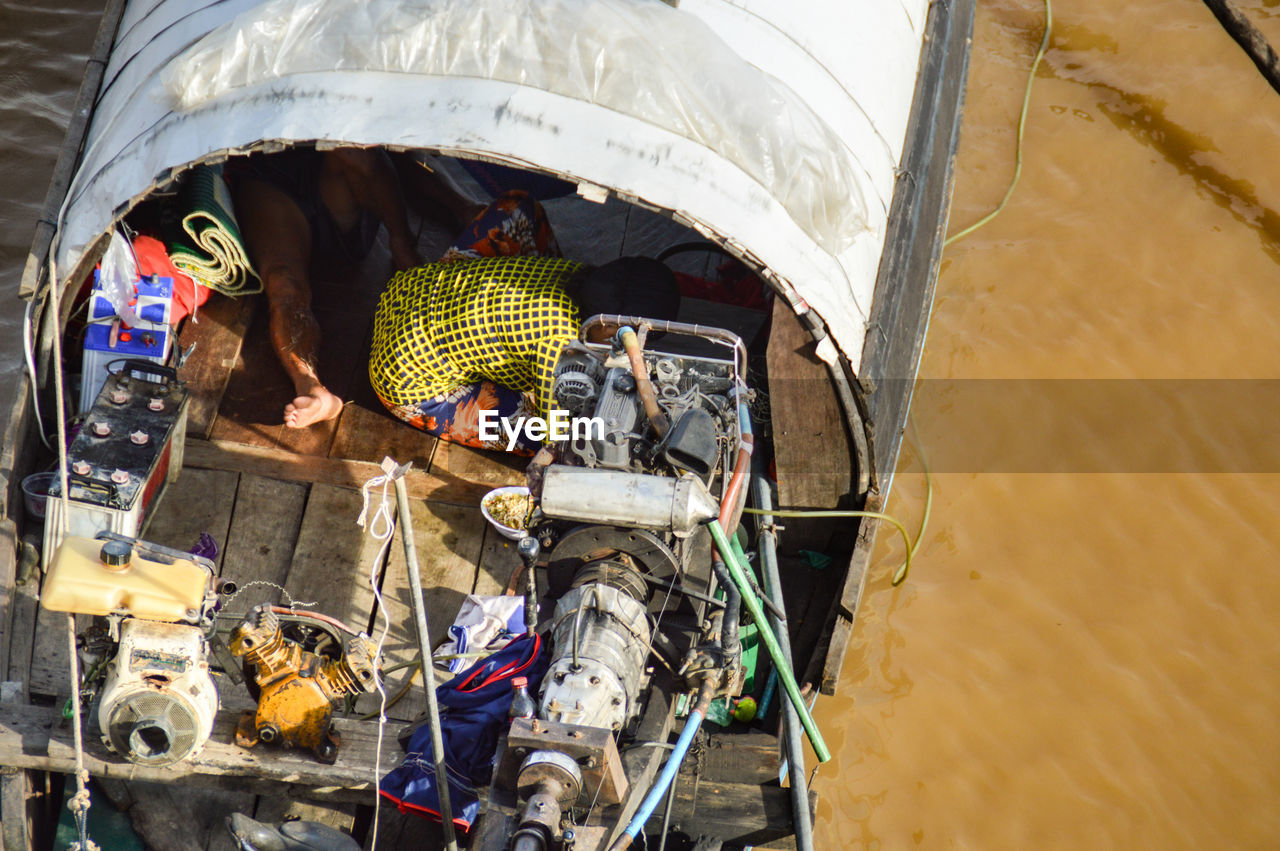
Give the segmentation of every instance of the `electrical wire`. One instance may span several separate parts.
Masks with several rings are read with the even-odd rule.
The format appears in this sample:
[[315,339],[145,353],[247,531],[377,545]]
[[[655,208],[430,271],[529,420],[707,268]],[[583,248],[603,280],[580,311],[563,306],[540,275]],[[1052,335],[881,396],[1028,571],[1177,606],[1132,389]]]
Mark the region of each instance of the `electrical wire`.
[[944,248],[969,235],[995,218],[1003,209],[1010,199],[1019,181],[1022,169],[1023,157],[1023,146],[1025,126],[1033,84],[1039,65],[1048,47],[1052,33],[1052,15],[1051,0],[1044,0],[1046,20],[1042,38],[1028,76],[1017,131],[1015,170],[1013,177],[1002,200],[990,213],[957,233],[946,238],[943,244]]
[[744,513],[760,515],[765,514],[775,517],[804,518],[819,518],[860,517],[878,519],[892,524],[900,533],[906,546],[906,552],[904,562],[895,573],[891,584],[898,586],[907,578],[912,563],[915,547],[907,530],[903,524],[892,516],[879,512],[856,510],[789,510],[771,509],[767,511],[753,508],[743,508]]
[[[371,564],[369,578],[371,589],[384,624],[377,641],[376,658],[381,658],[382,649],[391,628],[390,618],[378,584],[378,574],[390,545],[396,524],[390,505],[388,489],[392,481],[391,473],[384,462],[383,474],[371,478],[362,485],[362,510],[356,522],[368,535],[381,542],[379,549]],[[373,823],[369,847],[376,850],[379,825],[381,762],[388,698],[382,678],[375,669],[374,681],[379,695],[377,750],[375,755],[374,782],[375,795]],[[381,486],[380,501],[372,517],[368,518],[370,490]],[[412,674],[409,679],[410,685],[413,678]]]

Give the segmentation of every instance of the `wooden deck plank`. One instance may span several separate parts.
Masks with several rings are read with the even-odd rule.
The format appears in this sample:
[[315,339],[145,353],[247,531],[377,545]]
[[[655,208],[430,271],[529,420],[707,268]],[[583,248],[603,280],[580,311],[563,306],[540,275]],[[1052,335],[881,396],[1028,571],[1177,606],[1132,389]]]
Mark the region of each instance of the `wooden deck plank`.
[[[475,586],[486,524],[478,509],[426,503],[416,499],[411,503],[413,530],[426,606],[432,649],[443,640],[465,597]],[[398,526],[392,541],[381,591],[390,625],[383,649],[384,666],[417,660],[418,642],[401,530]],[[412,720],[426,704],[421,686],[416,684],[389,712],[390,717]],[[393,695],[403,688],[411,671],[411,666],[387,676],[387,694]],[[371,712],[377,709],[377,696],[367,696],[361,700],[360,711]],[[374,636],[381,634],[384,623],[380,615],[373,627]]]
[[244,473],[241,477],[220,576],[236,582],[240,589],[224,609],[227,614],[241,615],[261,602],[278,603],[292,563],[307,500],[308,486]]
[[[38,607],[35,612],[34,633],[31,646],[31,660],[28,678],[28,693],[61,699],[70,695],[73,689],[70,673],[70,649],[67,633],[67,614]],[[89,616],[77,615],[76,620],[77,635],[87,629],[92,620]]]
[[284,406],[294,398],[295,391],[270,342],[267,310],[258,310],[245,334],[243,344],[227,382],[216,421],[209,433],[210,438],[273,448],[303,455],[327,455],[336,427],[336,420],[331,420],[303,429],[290,429],[283,425]]
[[21,683],[24,698],[30,694],[30,674],[37,616],[39,610],[38,589],[33,581],[14,587],[7,614],[9,620],[6,626],[12,634],[8,649],[6,680]]
[[411,463],[420,471],[429,469],[432,455],[438,442],[436,438],[398,421],[381,412],[372,411],[358,404],[348,402],[340,416],[334,440],[328,456],[334,458],[380,463],[384,457],[391,456],[398,464]]
[[184,467],[178,480],[170,485],[142,535],[144,540],[183,551],[188,550],[198,543],[202,532],[210,533],[218,547],[219,557],[215,563],[220,563],[227,547],[228,535],[239,479],[235,472]]
[[[184,463],[191,468],[226,470],[298,482],[311,483],[358,490],[371,478],[382,474],[381,468],[375,463],[329,458],[284,454],[262,447],[219,441],[191,440],[185,446]],[[414,468],[405,477],[410,497],[436,502],[476,506],[491,486],[466,480],[445,472],[437,474],[423,472]]]
[[524,470],[530,462],[528,458],[504,452],[476,449],[445,441],[440,441],[432,457],[430,470],[432,474],[453,477],[486,486],[486,490],[493,487],[525,484]]
[[239,356],[243,339],[258,302],[258,297],[230,298],[214,292],[206,304],[198,309],[194,322],[188,319],[179,335],[178,345],[184,352],[194,344],[195,348],[181,370],[181,377],[187,384],[190,395],[188,407],[188,433],[193,436],[208,437],[213,426],[230,376]]
[[15,596],[19,551],[16,526],[10,518],[0,518],[0,615],[4,616],[0,624],[0,681],[8,680],[10,649],[13,639],[13,617],[15,605]]
[[[335,723],[344,742],[335,765],[324,765],[305,752],[259,747],[247,750],[232,743],[239,714],[238,710],[220,710],[211,739],[203,749],[186,760],[167,767],[150,767],[133,764],[108,751],[97,735],[85,734],[86,766],[92,775],[204,788],[217,788],[314,800],[373,804],[375,800],[374,781],[374,760],[378,739],[377,723],[337,719]],[[0,765],[72,773],[75,763],[72,730],[61,720],[61,706],[43,706],[8,702],[0,716]],[[384,771],[398,764],[402,755],[395,736],[384,733],[381,752]]]
[[516,548],[516,542],[506,538],[494,528],[486,522],[485,536],[475,583],[471,593],[482,595],[499,595],[504,592],[514,573],[522,564]]
[[318,484],[312,486],[303,517],[285,587],[292,600],[316,604],[306,608],[340,619],[356,630],[367,629],[374,602],[374,595],[368,578],[372,569],[375,574],[381,573],[371,565],[381,544],[355,524],[362,507],[361,493],[347,489]]
[[[832,508],[844,505],[852,488],[853,449],[846,431],[843,414],[825,366],[813,353],[813,339],[783,299],[775,299],[768,352],[768,391],[773,433],[779,508]],[[791,551],[801,547],[826,552],[828,542],[841,525],[827,520],[795,520],[787,523],[788,530],[782,542]]]

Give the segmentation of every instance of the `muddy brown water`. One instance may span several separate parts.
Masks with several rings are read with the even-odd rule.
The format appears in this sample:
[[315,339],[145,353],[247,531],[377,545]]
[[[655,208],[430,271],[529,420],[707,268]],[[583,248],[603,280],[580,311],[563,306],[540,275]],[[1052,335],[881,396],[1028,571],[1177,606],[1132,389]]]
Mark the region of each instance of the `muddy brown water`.
[[[837,697],[820,699],[816,713],[836,758],[818,771],[818,848],[1275,847],[1280,841],[1280,617],[1280,455],[1275,444],[1280,374],[1280,101],[1199,2],[1152,0],[1141,4],[1057,2],[1054,38],[1036,81],[1028,116],[1021,184],[1001,216],[946,251],[914,413],[923,452],[907,449],[889,510],[914,527],[926,503],[922,454],[933,471],[932,519],[910,579],[896,590],[888,582],[904,548],[885,534]],[[0,389],[7,395],[19,374],[21,313],[14,294],[101,4],[87,0],[28,4],[0,1],[0,285]],[[980,3],[951,230],[980,218],[1001,198],[1014,167],[1015,132],[1025,78],[1045,21],[1043,6],[1031,0]],[[1243,0],[1239,4],[1274,42],[1280,43],[1277,0]]]

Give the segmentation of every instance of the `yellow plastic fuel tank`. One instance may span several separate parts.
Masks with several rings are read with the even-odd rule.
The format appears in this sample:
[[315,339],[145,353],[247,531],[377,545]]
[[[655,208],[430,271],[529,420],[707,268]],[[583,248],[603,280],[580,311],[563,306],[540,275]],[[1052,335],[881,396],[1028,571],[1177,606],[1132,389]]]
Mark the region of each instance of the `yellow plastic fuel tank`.
[[209,579],[209,572],[193,561],[182,559],[153,560],[142,555],[137,548],[117,540],[97,540],[69,535],[59,546],[49,567],[41,597],[41,604],[48,610],[94,615],[123,614],[154,621],[173,622],[198,620]]

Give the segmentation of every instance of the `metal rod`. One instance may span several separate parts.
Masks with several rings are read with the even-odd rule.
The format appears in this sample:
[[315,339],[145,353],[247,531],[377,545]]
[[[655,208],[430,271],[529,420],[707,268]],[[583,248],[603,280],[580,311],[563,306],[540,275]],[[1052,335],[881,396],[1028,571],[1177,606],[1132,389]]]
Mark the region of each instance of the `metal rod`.
[[393,473],[397,497],[398,510],[411,590],[411,600],[415,618],[431,736],[437,786],[445,845],[448,851],[457,851],[457,846],[444,753],[439,708],[437,703],[434,671],[430,649],[429,629],[413,530],[412,516],[404,476],[410,465],[403,465]]
[[[802,736],[803,732],[795,707],[789,701],[782,701],[780,706],[782,714],[784,738],[788,759],[795,834],[799,851],[813,851],[813,829],[809,801]],[[761,518],[758,548],[760,555],[762,577],[769,593],[776,597],[776,604],[783,614],[782,620],[774,616],[774,626],[781,649],[788,660],[793,659],[788,629],[785,623],[785,603],[781,589],[780,575],[776,555],[776,537],[771,515],[765,514]],[[771,511],[773,507],[769,483],[763,476],[756,474],[753,482],[757,504],[762,511]],[[771,675],[770,682],[777,682]]]

